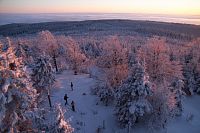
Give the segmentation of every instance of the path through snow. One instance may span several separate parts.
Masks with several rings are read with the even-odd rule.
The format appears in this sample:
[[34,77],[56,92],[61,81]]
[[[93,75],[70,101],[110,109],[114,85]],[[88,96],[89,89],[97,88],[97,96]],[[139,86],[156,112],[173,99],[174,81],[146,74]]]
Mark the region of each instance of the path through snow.
[[[103,133],[126,133],[127,129],[121,130],[116,126],[115,118],[113,115],[113,107],[109,106],[97,105],[98,100],[97,96],[91,95],[90,92],[90,88],[96,83],[95,79],[90,78],[88,74],[74,75],[72,71],[64,71],[63,73],[56,76],[57,81],[55,87],[52,91],[52,104],[60,103],[63,108],[67,110],[65,114],[66,119],[71,119],[70,124],[71,123],[73,128],[75,128],[75,133],[96,133],[97,128],[103,126],[103,120],[105,120],[105,129]],[[187,132],[194,133],[200,133],[200,105],[199,107],[200,96],[193,96],[184,100],[184,111],[182,116],[172,121],[168,126],[167,133],[189,133]],[[132,132],[137,133],[144,133],[149,132],[144,128],[145,127],[141,125],[135,128],[134,128]],[[71,110],[70,104],[73,99],[75,103],[76,113]],[[190,122],[186,121],[188,114],[194,114],[194,119]],[[68,101],[69,105],[65,106],[64,95],[67,94],[69,98]],[[74,85],[74,90],[72,91],[70,87],[72,81]],[[84,92],[87,95],[83,95]]]
[[[95,133],[98,127],[102,126],[103,124],[103,120],[105,120],[105,127],[106,129],[104,131],[111,133],[115,132],[115,126],[116,124],[113,115],[113,111],[112,107],[108,107],[100,105],[96,105],[97,101],[98,101],[97,96],[92,95],[90,94],[90,90],[93,85],[95,85],[96,81],[92,78],[91,77],[90,79],[88,74],[75,75],[74,76],[72,71],[64,71],[61,75],[57,75],[56,79],[57,81],[56,86],[52,93],[52,102],[53,104],[58,103],[67,110],[66,114],[66,118],[71,120],[72,127],[74,127],[76,133]],[[72,112],[70,105],[72,100],[74,100],[75,104],[76,112]],[[69,105],[65,106],[64,95],[67,94],[69,98],[68,101]],[[70,85],[71,82],[73,82],[74,88],[72,92]],[[84,92],[87,95],[83,95]]]

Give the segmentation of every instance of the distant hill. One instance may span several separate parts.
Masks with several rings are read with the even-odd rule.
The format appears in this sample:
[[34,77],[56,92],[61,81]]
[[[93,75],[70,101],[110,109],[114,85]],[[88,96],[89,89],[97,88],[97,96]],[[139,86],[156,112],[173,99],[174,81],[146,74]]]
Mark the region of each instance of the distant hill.
[[89,20],[87,21],[78,21],[56,22],[51,22],[39,23],[27,24],[23,23],[17,24],[13,24],[1,25],[0,28],[0,35],[5,36],[19,36],[29,34],[34,34],[42,30],[48,30],[54,33],[58,34],[62,33],[62,34],[74,36],[85,35],[110,35],[114,34],[121,35],[134,35],[138,34],[148,36],[156,35],[161,36],[179,39],[185,39],[190,40],[194,38],[200,37],[200,25],[181,24],[175,23],[158,22],[150,21],[128,20]]

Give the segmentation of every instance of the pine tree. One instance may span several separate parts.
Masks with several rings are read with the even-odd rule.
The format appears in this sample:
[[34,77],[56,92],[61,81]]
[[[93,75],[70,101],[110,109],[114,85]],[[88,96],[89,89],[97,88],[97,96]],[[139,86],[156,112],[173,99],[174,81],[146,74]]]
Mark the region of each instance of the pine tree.
[[34,64],[32,67],[32,71],[31,78],[33,83],[33,87],[35,87],[38,91],[39,92],[43,91],[41,90],[46,90],[50,89],[53,84],[55,80],[54,74],[53,71],[49,58],[44,54],[39,57],[35,59]]
[[8,37],[7,39],[8,43],[3,45],[0,41],[0,132],[18,132],[23,131],[20,124],[26,121],[26,117],[24,115],[25,112],[32,109],[32,108],[36,106],[36,102],[35,101],[37,96],[36,94],[36,90],[32,88],[32,86],[29,80],[30,79],[26,71],[21,58],[17,58],[15,55],[14,49],[12,46],[11,41]]
[[194,93],[194,91],[197,87],[197,80],[196,82],[195,78],[196,80],[195,75],[194,69],[193,71],[191,67],[190,68],[188,64],[185,64],[184,69],[183,74],[185,78],[185,87],[184,87],[187,94],[189,95],[193,95]]
[[189,44],[187,45],[188,49],[189,52],[187,53],[185,61],[184,72],[185,80],[186,84],[184,85],[187,87],[185,87],[189,92],[192,95],[196,93],[200,93],[200,53],[199,55],[200,47],[200,40],[198,37],[197,39],[193,41]]
[[19,42],[18,43],[14,50],[15,50],[15,53],[16,57],[21,58],[22,58],[24,64],[28,66],[32,65],[30,64],[33,63],[33,59],[36,55],[32,50],[30,46],[23,44],[21,41]]
[[138,118],[143,116],[147,113],[151,112],[153,110],[152,109],[151,105],[147,99],[147,97],[151,95],[152,94],[150,82],[148,81],[148,77],[145,72],[144,69],[144,67],[138,63],[139,64],[134,65],[130,75],[127,79],[121,86],[117,91],[116,96],[117,101],[116,108],[116,113],[117,119],[121,126],[124,127],[129,125],[133,126],[138,119]]
[[174,115],[181,115],[183,109],[182,106],[182,101],[183,93],[184,95],[182,88],[183,90],[184,84],[185,83],[181,80],[176,80],[172,85],[172,90],[171,90],[174,95],[174,98],[176,102],[175,104],[176,108],[174,110]]

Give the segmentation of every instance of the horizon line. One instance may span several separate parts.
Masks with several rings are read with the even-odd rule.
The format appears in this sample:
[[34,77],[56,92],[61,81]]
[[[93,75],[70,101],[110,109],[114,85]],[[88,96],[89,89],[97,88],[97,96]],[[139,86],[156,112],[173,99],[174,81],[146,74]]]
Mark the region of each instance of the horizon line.
[[106,19],[90,19],[82,20],[78,20],[68,21],[70,20],[62,21],[45,21],[29,23],[25,22],[27,23],[19,22],[20,23],[16,22],[4,24],[0,24],[0,26],[2,26],[10,24],[33,24],[48,23],[52,23],[67,22],[76,22],[91,21],[100,21],[109,20],[107,21],[111,20],[109,21],[116,20],[120,20],[124,21],[122,20],[127,21],[127,20],[130,21],[140,21],[149,22],[164,23],[175,24],[190,25],[200,26],[200,24],[192,23],[177,22],[171,21],[162,21],[150,20],[146,19],[148,20],[136,19],[125,19],[121,18],[123,19],[113,18],[108,19],[104,18]]
[[139,14],[143,15],[142,14],[146,15],[150,14],[148,15],[161,15],[176,16],[199,16],[200,18],[200,14],[175,14],[159,13],[149,13],[133,12],[0,12],[0,14]]

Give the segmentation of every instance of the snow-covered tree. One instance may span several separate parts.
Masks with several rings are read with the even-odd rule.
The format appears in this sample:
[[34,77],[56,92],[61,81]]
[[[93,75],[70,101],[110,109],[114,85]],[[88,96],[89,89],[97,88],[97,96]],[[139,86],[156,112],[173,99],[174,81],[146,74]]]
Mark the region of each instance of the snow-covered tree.
[[79,70],[80,72],[81,67],[86,60],[86,57],[82,52],[78,44],[73,38],[69,36],[67,37],[63,36],[59,36],[58,38],[57,36],[58,44],[62,45],[65,49],[64,48],[65,52],[65,56],[66,60],[70,67],[71,68],[75,71],[76,74]]
[[[13,47],[9,38],[6,39],[8,43],[4,44],[3,45],[0,41],[0,132],[23,132],[24,130],[23,126],[21,124],[28,119],[23,114],[27,111],[29,111],[36,106],[36,102],[35,101],[37,96],[36,94],[36,90],[32,88],[32,86],[29,79],[30,79],[24,66],[21,58],[17,58],[15,55],[15,52]],[[27,122],[27,126],[29,125]]]
[[94,38],[94,37],[81,37],[77,39],[78,44],[79,43],[82,50],[87,57],[87,58],[94,59],[98,57],[99,55],[100,57],[101,51],[99,47],[99,46],[103,40],[99,37]]
[[186,91],[187,94],[192,95],[194,94],[195,90],[197,90],[198,86],[197,88],[197,84],[196,75],[197,75],[194,69],[191,68],[193,68],[188,62],[186,65],[185,63],[184,70],[183,74],[185,78],[185,87],[184,87]]
[[15,49],[15,54],[18,58],[19,57],[25,58],[26,56],[25,50],[24,49],[21,43],[18,43],[17,47]]
[[33,65],[32,64],[32,69],[31,78],[33,83],[33,87],[35,87],[38,91],[39,92],[43,91],[41,90],[46,90],[51,88],[51,87],[54,83],[55,79],[53,71],[49,58],[44,54],[36,58]]
[[[138,56],[141,62],[145,61],[146,63],[147,73],[149,74],[150,80],[153,83],[158,86],[162,86],[164,85],[163,89],[167,89],[164,91],[167,92],[171,95],[167,96],[168,102],[172,105],[181,105],[181,100],[178,100],[177,97],[181,98],[182,92],[182,88],[175,85],[177,81],[183,81],[182,66],[180,63],[180,61],[174,58],[175,59],[170,59],[169,48],[168,44],[165,41],[165,39],[155,37],[148,40],[147,44],[142,47],[138,54]],[[177,106],[171,106],[171,112],[173,112],[177,110]],[[168,103],[164,103],[162,104],[166,104]]]
[[128,63],[129,67],[130,67],[137,63],[137,52],[136,51],[140,49],[132,46],[129,50],[128,55]]
[[169,106],[174,106],[169,104],[173,104],[173,99],[171,102],[170,100],[172,99],[168,98],[172,95],[170,95],[171,91],[168,89],[168,85],[165,84],[159,85],[158,86],[154,84],[153,87],[153,94],[149,100],[152,106],[153,110],[149,116],[147,116],[145,120],[147,120],[148,127],[151,132],[159,131],[160,132],[161,130],[166,131],[166,126],[168,122],[171,117],[170,109],[171,107]]
[[39,45],[38,47],[44,51],[52,58],[53,63],[56,70],[57,72],[58,70],[57,57],[59,56],[58,47],[59,47],[56,39],[53,34],[49,31],[45,30],[47,31],[42,31],[38,33],[38,45]]
[[128,57],[127,50],[124,48],[122,46],[117,36],[111,36],[107,38],[107,39],[101,47],[102,49],[102,56],[99,57],[97,61],[97,65],[105,71],[105,81],[108,85],[111,88],[115,88],[121,84],[122,80],[126,78],[128,74]]
[[200,40],[198,37],[197,39],[192,41],[190,44],[186,45],[187,47],[187,54],[185,56],[184,69],[185,83],[185,87],[189,92],[189,93],[193,95],[195,93],[200,93],[200,53],[199,55],[200,47]]
[[146,114],[151,112],[152,111],[152,107],[148,100],[148,97],[152,95],[151,85],[149,81],[148,82],[148,77],[144,70],[144,68],[141,64],[137,63],[139,64],[134,65],[130,75],[125,82],[121,85],[119,89],[117,89],[116,96],[117,103],[116,106],[116,113],[117,119],[121,126],[123,127],[128,126],[132,126],[137,122],[138,118],[143,116]]
[[[31,82],[30,74],[27,70],[23,63],[22,56],[16,57],[16,49],[14,49],[9,38],[7,38],[8,42],[9,43],[3,44],[0,41],[0,132],[44,132],[69,133],[74,132],[69,123],[69,122],[64,119],[64,113],[60,106],[56,106],[56,108],[52,108],[51,110],[42,108],[37,108],[38,96],[36,89],[33,89]],[[53,77],[51,65],[48,59],[44,56],[36,58],[35,63],[33,66],[32,81],[34,81],[34,87],[37,87],[37,89],[46,89],[51,86],[54,81],[54,77]]]
[[183,109],[182,106],[182,98],[184,94],[183,90],[184,84],[185,83],[181,80],[177,80],[173,82],[171,88],[171,92],[173,93],[175,102],[175,107],[173,111],[173,114],[176,115],[181,115]]
[[148,126],[150,130],[154,132],[159,130],[163,130],[166,131],[166,126],[167,124],[174,116],[181,115],[182,111],[182,90],[183,84],[182,80],[178,80],[171,85],[173,86],[168,86],[170,85],[166,82],[156,85],[155,83],[153,89],[153,94],[151,98],[149,100],[153,108],[153,110],[151,114],[146,118],[148,121]]
[[152,82],[158,82],[160,83],[166,81],[170,83],[175,79],[183,79],[182,71],[182,67],[179,61],[170,60],[169,52],[169,48],[164,38],[155,37],[150,39],[149,39],[146,45],[144,45],[138,53],[138,56],[141,61],[145,60],[146,64],[147,72],[149,75],[151,83]]
[[36,53],[34,53],[32,49],[29,45],[25,44],[27,42],[23,41],[20,40],[17,45],[16,47],[15,45],[15,54],[18,58],[22,58],[23,62],[25,65],[30,66],[31,64],[32,62],[33,64],[33,58],[35,57]]
[[114,96],[114,90],[108,86],[108,85],[104,83],[105,84],[99,84],[93,88],[92,87],[92,92],[99,97],[101,102],[103,102],[106,106],[111,103],[113,102],[115,97]]
[[46,109],[38,109],[38,108],[33,111],[35,112],[28,112],[26,113],[26,117],[30,119],[32,123],[34,131],[36,132],[40,132],[57,133],[72,133],[74,130],[71,126],[69,122],[70,121],[65,120],[64,115],[65,111],[64,113],[63,110],[60,105],[56,105],[53,109],[50,110]]

